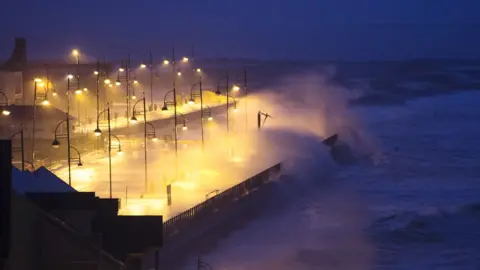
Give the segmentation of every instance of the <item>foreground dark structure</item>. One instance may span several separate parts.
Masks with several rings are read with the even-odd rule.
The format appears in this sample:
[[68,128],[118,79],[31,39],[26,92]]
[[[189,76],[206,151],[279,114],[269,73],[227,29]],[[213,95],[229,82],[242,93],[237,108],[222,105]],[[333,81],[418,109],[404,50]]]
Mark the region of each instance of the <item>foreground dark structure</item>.
[[208,230],[213,224],[217,225],[233,211],[240,200],[248,200],[250,194],[279,174],[282,165],[278,164],[272,167],[164,222],[161,216],[118,216],[119,200],[98,198],[92,192],[34,193],[19,194],[12,189],[11,140],[0,140],[0,191],[1,195],[0,208],[1,222],[0,233],[0,270],[7,269],[35,270],[40,269],[50,270],[77,269],[81,270],[118,269],[138,270],[143,269],[169,269],[164,267],[172,253],[177,252],[184,246],[194,243],[197,237]]

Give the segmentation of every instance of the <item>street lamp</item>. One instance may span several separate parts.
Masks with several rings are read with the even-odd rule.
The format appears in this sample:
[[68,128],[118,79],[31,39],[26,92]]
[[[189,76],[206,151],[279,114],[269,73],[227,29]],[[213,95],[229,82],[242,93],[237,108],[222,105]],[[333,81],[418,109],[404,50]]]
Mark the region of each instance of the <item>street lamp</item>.
[[35,143],[36,123],[36,115],[37,99],[42,98],[43,98],[42,103],[42,105],[47,106],[49,105],[48,96],[48,90],[46,87],[43,93],[37,93],[38,85],[43,86],[45,86],[40,78],[35,78],[34,81],[34,87],[33,108],[33,112],[32,133],[32,161],[35,165]]
[[[67,140],[67,156],[68,166],[69,184],[71,187],[71,167],[70,162],[71,164],[70,156],[71,158],[70,147],[71,149],[70,140],[70,120],[69,122],[70,117],[68,113],[66,113],[66,119],[63,120],[58,123],[55,129],[54,134],[54,139],[52,143],[52,147],[57,149],[60,145],[59,139],[66,138]],[[66,122],[66,133],[61,134],[57,134],[59,126],[65,122]]]
[[76,151],[78,156],[77,158],[73,158],[73,160],[78,160],[77,166],[82,167],[80,166],[84,166],[83,165],[81,161],[81,155],[78,149],[72,146],[70,146],[70,148]]
[[95,130],[94,131],[94,135],[98,137],[102,134],[102,133],[99,127],[99,121],[100,117],[103,113],[107,113],[108,136],[108,149],[109,169],[109,194],[111,199],[112,197],[112,173],[111,152],[111,139],[112,133],[111,135],[110,114],[110,107],[108,102],[107,105],[107,109],[104,110],[98,114],[97,115],[97,125]]
[[[129,118],[129,114],[131,106],[131,100],[132,100],[136,99],[135,92],[134,83],[136,80],[135,75],[131,69],[131,60],[130,55],[128,55],[127,60],[118,70],[117,75],[117,79],[115,83],[118,86],[122,85],[122,82],[124,79],[125,83],[126,97],[127,109],[126,114],[127,122],[127,126],[128,128],[130,123]],[[133,75],[133,81],[132,78],[132,73]]]
[[220,86],[220,84],[224,78],[226,82],[226,88],[225,86],[226,92],[226,96],[227,100],[226,104],[227,108],[226,114],[227,130],[227,135],[229,132],[229,94],[229,78],[228,73],[227,75],[223,77],[217,82],[217,86],[216,95],[221,95]]
[[2,107],[2,115],[6,116],[10,115],[10,111],[7,109],[9,105],[8,103],[8,99],[5,93],[0,89],[0,96],[1,96],[5,99],[3,100],[5,101],[0,103],[0,107]]
[[[191,87],[190,94],[190,99],[189,103],[191,104],[195,103],[195,99],[196,97],[200,97],[200,106],[201,116],[200,120],[201,124],[201,129],[202,149],[202,153],[204,150],[204,119],[203,100],[203,91],[202,82],[202,78],[201,76],[199,82],[195,84]],[[193,90],[198,84],[199,89],[199,93],[194,93]],[[209,108],[210,116],[208,117],[211,117],[211,113]]]
[[[134,105],[132,111],[132,116],[131,120],[134,124],[137,120],[135,116],[136,111],[135,110],[136,105],[140,102],[143,102],[143,111],[136,112],[139,113],[143,113],[144,123],[144,160],[145,188],[145,193],[147,193],[148,189],[148,183],[147,162],[147,140],[148,134],[147,129],[146,112],[147,112],[146,108],[146,104],[145,93],[143,93],[143,98],[137,101]],[[155,130],[153,134],[154,136],[155,134]],[[149,124],[154,128],[153,125]]]
[[21,139],[20,145],[21,143],[20,147],[12,147],[12,151],[14,152],[19,151],[21,152],[22,170],[22,172],[25,171],[25,166],[24,147],[24,138],[23,125],[21,125],[19,131],[13,134],[10,138],[10,140],[14,140],[13,139],[16,135],[20,134],[20,141]]
[[167,98],[169,94],[174,92],[174,89],[173,89],[169,91],[164,95],[164,106],[162,107],[162,111],[168,111],[168,106],[174,106],[176,102],[175,101],[175,97],[173,98],[174,100],[172,101],[167,101]]

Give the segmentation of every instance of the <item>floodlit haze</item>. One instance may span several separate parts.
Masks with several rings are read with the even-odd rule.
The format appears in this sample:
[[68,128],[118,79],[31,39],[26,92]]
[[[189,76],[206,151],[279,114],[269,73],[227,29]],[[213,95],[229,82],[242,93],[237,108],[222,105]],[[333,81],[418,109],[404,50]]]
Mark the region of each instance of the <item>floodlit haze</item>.
[[84,0],[76,1],[45,0],[41,1],[17,0],[3,3],[0,23],[4,26],[0,34],[0,58],[6,58],[10,52],[13,38],[21,35],[29,40],[30,57],[37,58],[59,57],[60,52],[67,52],[73,47],[78,47],[89,53],[117,57],[126,53],[144,53],[152,50],[158,54],[167,53],[173,44],[189,53],[191,44],[195,43],[200,57],[245,57],[269,59],[336,59],[356,60],[440,57],[479,57],[479,19],[477,15],[480,2],[472,0],[457,1],[453,0],[414,0],[392,1],[368,0],[304,0],[300,1],[288,0],[199,1],[195,0],[171,1],[127,1],[123,0],[109,1]]

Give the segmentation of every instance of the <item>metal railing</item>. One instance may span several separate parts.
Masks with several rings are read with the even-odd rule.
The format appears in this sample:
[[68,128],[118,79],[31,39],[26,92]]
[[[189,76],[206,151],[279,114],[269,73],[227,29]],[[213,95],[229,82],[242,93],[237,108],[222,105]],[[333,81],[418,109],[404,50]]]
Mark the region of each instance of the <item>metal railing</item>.
[[214,196],[207,199],[203,202],[171,218],[164,223],[163,227],[164,233],[163,231],[164,236],[169,236],[174,235],[183,230],[186,230],[196,222],[219,210],[219,209],[228,207],[233,202],[243,196],[256,189],[268,181],[274,176],[280,172],[281,168],[281,163],[279,163],[262,172]]

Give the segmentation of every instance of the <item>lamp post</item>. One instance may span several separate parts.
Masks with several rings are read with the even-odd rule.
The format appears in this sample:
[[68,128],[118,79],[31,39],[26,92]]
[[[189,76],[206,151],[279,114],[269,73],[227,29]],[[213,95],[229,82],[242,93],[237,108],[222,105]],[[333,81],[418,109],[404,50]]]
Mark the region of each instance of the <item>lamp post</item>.
[[226,104],[227,108],[226,114],[227,130],[227,135],[229,132],[229,78],[228,73],[227,75],[223,77],[217,82],[217,86],[216,95],[221,95],[220,86],[221,81],[225,79],[226,83],[226,96],[227,100]]
[[9,105],[8,103],[8,99],[6,95],[2,90],[1,88],[0,91],[0,96],[1,96],[4,98],[4,102],[0,103],[0,105],[2,108],[2,115],[6,116],[10,115],[10,111],[7,109]]
[[[83,165],[81,161],[81,155],[78,149],[72,146],[69,147],[74,150],[75,150],[78,156],[76,159],[78,160],[77,166],[82,167],[80,166],[84,166]],[[72,160],[71,158],[70,160]]]
[[[200,97],[200,106],[201,116],[200,120],[201,124],[201,130],[202,150],[203,153],[204,149],[204,119],[203,100],[203,91],[202,82],[202,78],[200,75],[200,79],[199,82],[193,85],[190,91],[190,99],[189,103],[193,104],[194,102],[195,104],[195,97]],[[198,85],[199,87],[199,92],[198,94],[193,92],[193,89]],[[210,118],[211,116],[211,111],[210,113]]]
[[[122,85],[122,81],[124,80],[125,82],[126,98],[127,108],[126,113],[127,123],[127,127],[129,127],[130,122],[129,115],[131,104],[131,99],[136,99],[136,97],[134,91],[135,90],[131,80],[132,71],[131,68],[131,60],[130,55],[129,53],[126,63],[119,68],[117,74],[117,79],[115,83],[118,86]],[[135,77],[136,76],[132,76],[134,77],[133,84],[139,83],[138,82]]]
[[[145,190],[145,194],[148,190],[148,186],[147,165],[147,133],[146,108],[146,104],[145,93],[143,93],[143,98],[137,101],[134,105],[132,111],[132,115],[131,122],[136,124],[137,120],[137,119],[135,115],[136,113],[143,114],[144,122],[144,172]],[[143,111],[136,112],[135,109],[136,105],[140,102],[143,102]]]
[[48,99],[47,94],[48,96],[48,90],[46,87],[44,93],[37,93],[38,86],[42,87],[45,85],[44,84],[41,79],[35,77],[34,82],[34,87],[33,108],[33,113],[32,134],[32,163],[35,164],[35,143],[36,123],[36,109],[37,99],[43,97],[42,105],[47,106],[49,105]]
[[13,152],[14,151],[16,151],[20,150],[21,154],[22,167],[22,172],[25,171],[25,166],[24,149],[24,138],[23,125],[21,125],[20,128],[20,130],[12,135],[10,138],[12,140],[16,135],[20,134],[20,138],[21,142],[20,141],[21,145],[19,150],[18,147],[12,147]]
[[[69,122],[70,117],[67,111],[66,115],[66,119],[59,122],[55,128],[54,139],[51,145],[55,148],[59,148],[60,144],[60,143],[58,139],[65,138],[67,139],[67,152],[68,170],[69,184],[71,187],[71,172],[70,157],[71,155],[70,150],[71,146],[70,141],[70,120]],[[58,129],[62,123],[63,123],[66,122],[66,129],[67,129],[66,133],[61,134],[57,134],[58,130]]]
[[149,71],[149,75],[150,91],[150,102],[149,111],[153,111],[153,106],[154,108],[153,101],[153,60],[152,53],[150,50],[149,54],[149,58],[148,65],[144,63],[140,64],[140,68],[143,69],[148,67]]
[[99,121],[101,114],[106,113],[107,113],[108,136],[108,149],[109,169],[109,194],[111,199],[112,197],[112,173],[111,152],[111,139],[112,133],[111,135],[110,115],[110,106],[108,102],[107,105],[107,109],[104,110],[98,114],[97,115],[97,126],[95,130],[94,131],[94,135],[98,137],[102,134],[102,133],[99,127]]

